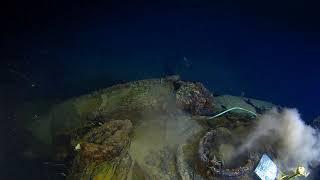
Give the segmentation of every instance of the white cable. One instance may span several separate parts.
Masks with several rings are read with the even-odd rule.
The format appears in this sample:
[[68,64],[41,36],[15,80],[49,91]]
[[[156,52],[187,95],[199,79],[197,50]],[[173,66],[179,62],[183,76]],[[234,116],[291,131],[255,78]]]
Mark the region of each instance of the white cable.
[[231,108],[226,110],[220,113],[208,118],[209,119],[213,119],[222,115],[230,111],[237,110],[241,110],[251,114],[255,116],[257,116],[257,114],[252,111],[239,107],[233,107]]

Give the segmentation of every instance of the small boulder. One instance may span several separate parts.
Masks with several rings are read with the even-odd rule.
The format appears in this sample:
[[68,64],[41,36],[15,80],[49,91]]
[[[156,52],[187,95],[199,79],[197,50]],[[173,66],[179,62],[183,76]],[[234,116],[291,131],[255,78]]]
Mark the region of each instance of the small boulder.
[[202,83],[182,82],[180,82],[180,86],[176,93],[176,103],[178,107],[194,115],[208,115],[212,114],[213,110],[213,96],[210,92],[210,91],[205,88]]

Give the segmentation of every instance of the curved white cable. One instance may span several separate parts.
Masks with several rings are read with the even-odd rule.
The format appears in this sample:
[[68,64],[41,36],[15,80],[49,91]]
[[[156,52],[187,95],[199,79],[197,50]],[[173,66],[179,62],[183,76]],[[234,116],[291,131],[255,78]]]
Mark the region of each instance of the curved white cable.
[[213,119],[222,115],[230,111],[237,110],[241,110],[251,114],[255,116],[257,116],[257,114],[252,111],[239,107],[233,107],[231,108],[226,110],[220,113],[210,117],[207,119]]

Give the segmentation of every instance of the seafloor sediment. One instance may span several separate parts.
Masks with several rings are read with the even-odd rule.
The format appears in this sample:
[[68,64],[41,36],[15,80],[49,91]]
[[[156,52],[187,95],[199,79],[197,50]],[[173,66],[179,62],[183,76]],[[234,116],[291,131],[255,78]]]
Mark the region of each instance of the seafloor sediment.
[[[67,179],[187,179],[217,179],[232,178],[251,179],[253,167],[257,160],[250,155],[259,156],[258,152],[248,152],[250,156],[242,156],[244,160],[223,167],[216,162],[226,162],[231,159],[222,153],[226,151],[231,153],[237,146],[238,141],[246,136],[250,127],[254,125],[254,117],[241,112],[233,112],[212,120],[206,118],[216,113],[234,106],[239,106],[259,114],[271,108],[273,104],[266,102],[243,97],[236,97],[227,95],[215,96],[200,83],[181,81],[177,75],[165,78],[150,79],[120,84],[85,95],[70,99],[54,106],[47,112],[38,116],[37,121],[32,121],[27,127],[35,143],[30,143],[29,151],[57,162],[63,162],[69,165],[65,174]],[[211,131],[215,136],[209,137]]]

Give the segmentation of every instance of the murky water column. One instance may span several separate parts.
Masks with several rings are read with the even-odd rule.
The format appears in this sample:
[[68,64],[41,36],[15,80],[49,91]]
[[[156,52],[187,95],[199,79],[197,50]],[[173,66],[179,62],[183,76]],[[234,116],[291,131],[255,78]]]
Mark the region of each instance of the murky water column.
[[200,126],[193,120],[189,116],[182,114],[172,114],[170,113],[151,118],[145,120],[134,130],[130,150],[129,149],[130,154],[136,163],[146,172],[151,176],[156,178],[165,179],[178,179],[179,175],[178,168],[176,163],[177,155],[177,151],[180,145],[184,144],[187,138],[195,133],[200,130]]

